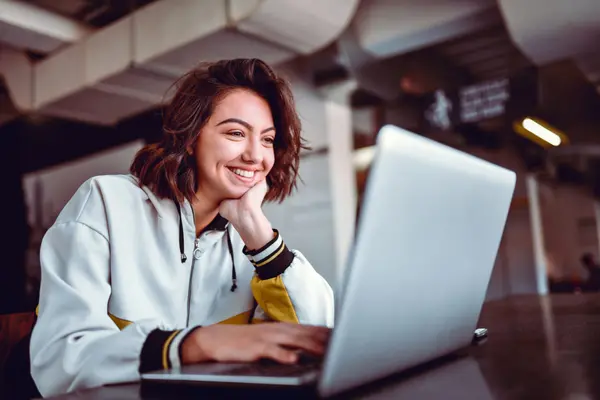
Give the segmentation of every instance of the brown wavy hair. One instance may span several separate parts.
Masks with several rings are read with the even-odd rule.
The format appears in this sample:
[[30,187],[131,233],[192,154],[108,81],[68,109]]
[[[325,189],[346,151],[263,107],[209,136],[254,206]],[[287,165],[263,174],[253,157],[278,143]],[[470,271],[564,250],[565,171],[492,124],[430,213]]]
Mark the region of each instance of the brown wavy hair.
[[234,59],[208,63],[203,63],[177,80],[174,85],[175,93],[163,111],[163,137],[160,142],[146,145],[136,154],[129,171],[138,178],[140,186],[145,185],[161,198],[168,198],[182,202],[185,198],[192,202],[198,183],[197,171],[194,156],[189,154],[188,149],[194,148],[201,130],[212,114],[220,99],[233,90],[238,89],[250,90],[264,99],[270,106],[276,132],[274,143],[275,162],[267,178],[270,187],[264,199],[268,201],[283,201],[296,188],[298,175],[299,157],[302,148],[307,148],[301,135],[301,123],[297,113],[289,83],[279,76],[264,62],[258,59]]

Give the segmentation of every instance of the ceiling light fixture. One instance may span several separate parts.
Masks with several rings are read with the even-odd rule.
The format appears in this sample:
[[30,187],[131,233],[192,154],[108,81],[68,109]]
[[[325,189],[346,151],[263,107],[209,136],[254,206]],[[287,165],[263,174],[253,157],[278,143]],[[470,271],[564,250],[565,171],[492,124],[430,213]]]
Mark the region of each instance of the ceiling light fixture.
[[559,146],[562,141],[559,135],[530,118],[525,118],[522,122],[522,126],[528,131],[553,146]]

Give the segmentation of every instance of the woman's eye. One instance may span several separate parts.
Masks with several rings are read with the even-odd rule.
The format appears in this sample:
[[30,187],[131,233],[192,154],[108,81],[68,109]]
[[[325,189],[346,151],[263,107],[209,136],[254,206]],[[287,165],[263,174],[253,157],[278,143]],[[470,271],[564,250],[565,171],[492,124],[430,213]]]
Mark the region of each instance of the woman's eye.
[[229,134],[228,135],[235,137],[244,137],[243,132],[239,131],[231,131],[227,133]]
[[265,137],[263,140],[268,144],[272,145],[273,143],[274,145],[274,138],[270,137]]

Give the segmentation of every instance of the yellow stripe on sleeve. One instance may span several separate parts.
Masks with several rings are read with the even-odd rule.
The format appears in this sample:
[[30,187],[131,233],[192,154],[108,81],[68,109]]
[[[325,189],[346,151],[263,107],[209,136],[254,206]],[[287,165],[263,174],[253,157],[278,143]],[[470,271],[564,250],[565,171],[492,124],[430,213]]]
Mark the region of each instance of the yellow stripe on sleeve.
[[170,343],[172,342],[175,337],[182,330],[176,330],[168,337],[163,346],[162,353],[162,361],[163,369],[168,369],[169,367],[168,352]]
[[269,318],[275,321],[285,322],[298,323],[299,321],[290,297],[282,278],[281,275],[271,279],[262,280],[255,275],[251,281],[251,286],[254,297],[260,306]]

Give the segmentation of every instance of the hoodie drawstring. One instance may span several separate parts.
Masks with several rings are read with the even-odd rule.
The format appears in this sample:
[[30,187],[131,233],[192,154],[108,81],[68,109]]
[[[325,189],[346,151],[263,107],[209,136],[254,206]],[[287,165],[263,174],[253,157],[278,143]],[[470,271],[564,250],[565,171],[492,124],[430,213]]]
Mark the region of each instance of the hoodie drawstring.
[[237,282],[235,264],[233,253],[233,249],[231,240],[228,228],[226,234],[227,235],[227,239],[229,252],[231,257],[232,265],[232,285],[230,291],[233,292],[236,290],[237,286]]
[[181,259],[181,263],[185,263],[187,260],[187,256],[185,255],[184,246],[184,240],[183,229],[182,216],[181,209],[180,205],[178,201],[175,201],[179,216],[179,246]]
[[[181,261],[181,263],[185,263],[187,261],[187,257],[185,254],[185,249],[183,229],[183,219],[180,205],[178,201],[174,201],[176,205],[178,211],[179,217],[179,246]],[[226,229],[228,248],[232,263],[232,285],[230,291],[233,292],[237,289],[237,280],[233,250],[229,229]]]

